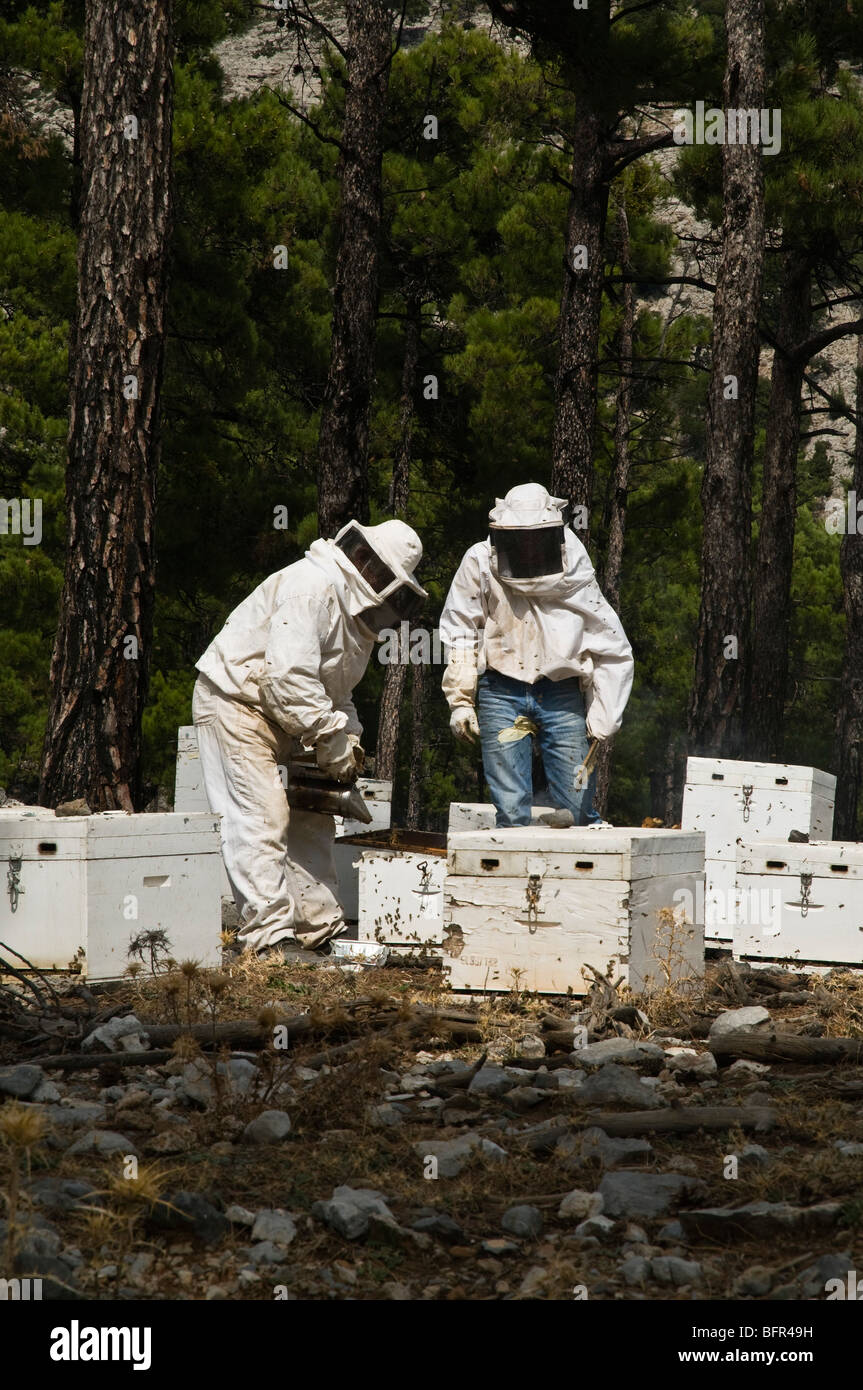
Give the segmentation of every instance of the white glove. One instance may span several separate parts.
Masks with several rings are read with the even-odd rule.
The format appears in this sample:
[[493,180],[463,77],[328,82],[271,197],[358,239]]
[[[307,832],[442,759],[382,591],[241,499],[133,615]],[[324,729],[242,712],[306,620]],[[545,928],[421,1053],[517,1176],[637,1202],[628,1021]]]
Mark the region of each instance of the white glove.
[[358,768],[355,753],[357,745],[356,736],[347,735],[342,728],[320,737],[315,747],[315,754],[318,767],[329,777],[337,781],[349,783],[356,780]]
[[454,736],[462,742],[474,743],[480,738],[480,731],[475,709],[467,704],[455,708],[452,712],[450,722],[450,729]]
[[444,672],[442,682],[443,693],[453,709],[457,704],[474,704],[477,686],[477,654],[475,646],[461,644],[450,652],[449,660]]
[[607,738],[604,733],[598,732],[594,729],[591,718],[591,713],[588,712],[585,723],[586,730],[588,738],[592,741],[603,742]]

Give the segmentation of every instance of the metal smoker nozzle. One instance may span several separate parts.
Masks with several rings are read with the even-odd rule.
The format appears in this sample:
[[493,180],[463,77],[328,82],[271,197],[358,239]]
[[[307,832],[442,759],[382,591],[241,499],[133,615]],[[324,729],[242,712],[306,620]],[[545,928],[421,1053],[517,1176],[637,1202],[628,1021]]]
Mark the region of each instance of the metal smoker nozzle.
[[356,785],[340,783],[327,778],[315,766],[302,762],[291,762],[288,771],[287,799],[289,806],[324,815],[338,816],[370,824],[373,817]]

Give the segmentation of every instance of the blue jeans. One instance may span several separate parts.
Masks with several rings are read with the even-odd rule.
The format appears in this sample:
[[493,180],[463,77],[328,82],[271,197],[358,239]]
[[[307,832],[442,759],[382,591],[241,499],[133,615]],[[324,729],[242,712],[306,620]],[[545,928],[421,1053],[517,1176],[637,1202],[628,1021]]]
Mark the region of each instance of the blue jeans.
[[531,824],[532,790],[532,735],[510,743],[499,743],[498,733],[512,727],[519,714],[528,718],[538,727],[537,737],[552,806],[570,810],[576,826],[601,820],[593,805],[595,774],[591,774],[587,787],[577,791],[573,786],[574,773],[586,756],[590,741],[586,733],[584,703],[577,677],[555,682],[544,677],[530,685],[489,669],[479,679],[477,703],[484,773],[496,811],[496,827],[522,826]]

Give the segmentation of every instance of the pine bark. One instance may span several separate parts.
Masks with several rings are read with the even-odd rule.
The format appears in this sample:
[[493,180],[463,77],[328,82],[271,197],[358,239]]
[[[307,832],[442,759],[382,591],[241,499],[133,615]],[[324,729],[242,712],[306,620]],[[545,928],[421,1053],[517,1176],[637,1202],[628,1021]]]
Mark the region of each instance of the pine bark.
[[83,796],[93,809],[134,809],[139,798],[141,718],[147,691],[155,580],[154,513],[159,451],[159,401],[164,359],[168,245],[171,215],[171,144],[173,99],[171,0],[90,0],[86,9],[84,78],[80,124],[81,182],[77,312],[72,326],[70,358],[70,413],[66,486],[68,542],[59,624],[51,668],[51,696],[39,799],[48,805]]
[[[600,327],[604,266],[603,244],[609,192],[602,118],[585,100],[580,101],[573,141],[570,200],[567,220],[564,275],[558,330],[558,360],[554,389],[555,409],[552,436],[551,491],[569,500],[573,508],[584,507],[588,518],[593,495],[593,447],[595,426]],[[587,528],[576,528],[583,543],[587,544]]]
[[[835,731],[834,762],[837,780],[833,835],[838,839],[857,839],[858,808],[863,777],[863,532],[848,529],[841,543],[840,557],[846,625],[840,695]],[[856,436],[855,440],[853,488],[857,498],[863,499],[863,386],[863,334],[857,340]]]
[[412,666],[412,684],[411,703],[412,707],[411,738],[408,801],[406,817],[406,825],[408,829],[419,829],[422,811],[422,790],[424,778],[423,754],[426,744],[426,721],[425,717],[426,691],[426,669],[420,662]]
[[801,350],[811,325],[811,271],[809,257],[793,249],[783,254],[783,273],[776,346],[773,362],[764,456],[762,498],[755,576],[753,619],[752,674],[747,725],[747,744],[751,758],[780,761],[783,753],[783,730],[791,623],[791,591],[796,513],[796,474],[800,435],[801,395],[806,358]]
[[[762,282],[765,217],[762,153],[759,145],[725,143],[722,153],[724,210],[722,232],[722,252],[715,295],[706,456],[701,491],[703,519],[701,594],[694,681],[689,716],[689,735],[693,753],[737,757],[744,748],[744,719],[750,658],[751,544],[751,479],[759,347],[758,321]],[[723,107],[762,110],[765,97],[764,0],[726,0],[727,57],[723,93]],[[728,379],[736,377],[736,395]]]
[[[415,397],[420,346],[421,308],[419,301],[411,298],[407,306],[399,420],[399,443],[393,465],[389,499],[390,511],[394,517],[405,518],[410,490],[410,470],[415,412]],[[397,770],[401,707],[406,684],[407,664],[400,661],[386,666],[380,707],[376,759],[376,774],[378,778],[393,780]]]
[[382,158],[390,63],[392,11],[383,0],[347,0],[347,85],[339,167],[340,203],[330,359],[319,433],[318,510],[320,535],[332,536],[351,518],[366,522],[369,514],[368,473],[369,422],[374,375],[379,269],[379,242],[382,208]]
[[[632,404],[633,342],[635,318],[635,297],[633,284],[628,282],[623,285],[618,355],[620,377],[617,391],[614,436],[614,454],[608,520],[608,537],[602,581],[602,590],[607,601],[619,614],[620,606],[620,593],[626,526],[626,519],[631,461],[630,443]],[[605,814],[610,783],[613,748],[612,742],[606,741],[601,745],[597,759],[595,805],[600,814]],[[625,207],[621,206],[618,219],[619,255],[622,268],[628,268],[630,257],[629,227]]]

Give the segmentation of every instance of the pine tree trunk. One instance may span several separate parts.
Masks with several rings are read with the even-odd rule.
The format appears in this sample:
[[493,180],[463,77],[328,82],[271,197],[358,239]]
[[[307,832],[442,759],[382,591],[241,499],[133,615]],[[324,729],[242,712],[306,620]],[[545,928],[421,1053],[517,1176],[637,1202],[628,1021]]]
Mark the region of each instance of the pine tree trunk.
[[755,576],[751,687],[747,725],[747,745],[751,757],[769,761],[781,760],[791,621],[791,591],[796,513],[796,471],[800,434],[801,394],[805,364],[804,354],[794,351],[805,342],[811,322],[811,272],[809,258],[795,251],[785,251],[776,350],[774,354],[764,456],[761,514]]
[[[614,456],[608,524],[608,538],[602,584],[603,593],[612,607],[620,613],[620,592],[625,536],[629,480],[631,463],[630,444],[635,306],[634,285],[625,282],[622,294],[622,314],[619,335],[619,362],[620,378],[617,392],[614,437]],[[595,805],[600,814],[605,814],[611,773],[613,744],[607,740],[601,745],[597,759]],[[618,219],[620,246],[619,255],[622,267],[628,266],[630,255],[629,230],[625,207],[621,206]]]
[[419,829],[422,809],[422,789],[424,777],[423,754],[426,742],[425,725],[425,668],[420,662],[412,666],[412,723],[408,802],[406,818],[407,829]]
[[[724,208],[721,257],[714,304],[712,359],[708,398],[707,450],[701,491],[703,520],[701,592],[694,683],[690,707],[689,732],[693,753],[738,757],[744,746],[743,723],[750,656],[751,540],[751,477],[759,348],[758,322],[762,281],[765,215],[762,152],[758,145],[725,143],[722,150]],[[728,44],[723,100],[724,108],[764,109],[765,92],[764,0],[726,0],[725,18]]]
[[173,100],[171,0],[90,0],[86,9],[84,79],[80,125],[82,170],[77,311],[72,327],[67,481],[68,544],[58,632],[51,667],[52,696],[45,743],[40,800],[49,805],[84,796],[93,809],[133,809],[139,797],[141,718],[147,691],[155,580],[153,538],[155,493],[159,454],[159,400],[164,356]]
[[[833,762],[837,777],[833,835],[837,839],[857,839],[858,808],[863,777],[863,532],[849,530],[843,538],[840,555],[846,626],[839,706],[836,720]],[[856,436],[855,442],[853,488],[858,499],[863,499],[863,362],[863,334],[857,340]]]
[[[399,444],[393,466],[389,502],[393,516],[404,518],[409,501],[413,427],[415,416],[415,394],[420,345],[421,305],[418,299],[410,298],[407,305],[399,423]],[[406,683],[407,665],[400,662],[386,666],[380,707],[376,756],[376,776],[382,779],[394,780],[397,770],[401,707]]]
[[[580,102],[573,142],[572,185],[566,232],[564,280],[559,319],[558,362],[554,389],[555,409],[552,436],[551,490],[555,495],[567,498],[574,508],[585,508],[589,519],[593,488],[593,446],[595,426],[600,326],[604,266],[603,245],[608,202],[608,189],[602,119],[585,100]],[[586,545],[588,529],[576,525],[581,540]]]
[[389,78],[392,11],[383,0],[347,0],[348,51],[347,86],[339,168],[340,197],[339,242],[334,291],[330,363],[322,410],[319,440],[318,506],[320,535],[332,536],[351,518],[368,521],[368,443],[370,410],[374,377],[382,187],[383,134]]

